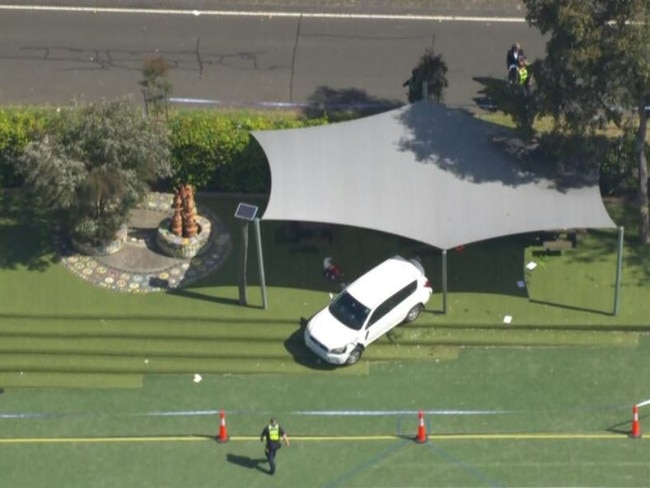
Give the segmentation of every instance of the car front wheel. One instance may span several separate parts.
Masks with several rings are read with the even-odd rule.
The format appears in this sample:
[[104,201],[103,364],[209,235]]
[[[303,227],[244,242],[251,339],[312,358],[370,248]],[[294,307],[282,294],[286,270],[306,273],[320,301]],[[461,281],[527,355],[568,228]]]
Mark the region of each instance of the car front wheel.
[[413,321],[417,319],[423,309],[423,305],[422,304],[418,304],[413,307],[410,310],[406,316],[404,320],[404,323],[408,323]]
[[360,359],[363,353],[363,348],[361,345],[357,345],[350,354],[346,362],[346,365],[352,365],[358,362]]

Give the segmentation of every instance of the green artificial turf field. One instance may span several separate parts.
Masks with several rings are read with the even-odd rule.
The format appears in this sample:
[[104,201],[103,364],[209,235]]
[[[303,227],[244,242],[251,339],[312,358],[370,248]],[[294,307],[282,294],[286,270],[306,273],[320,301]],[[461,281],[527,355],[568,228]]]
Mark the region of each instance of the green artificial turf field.
[[[449,251],[449,311],[442,315],[442,298],[437,292],[417,322],[404,326],[368,349],[361,362],[350,368],[332,368],[316,361],[302,345],[302,320],[326,304],[334,287],[322,278],[322,258],[332,255],[348,277],[354,277],[392,253],[419,254],[437,291],[440,287],[440,252],[420,244],[362,229],[336,228],[332,242],[287,240],[282,223],[262,223],[269,308],[262,310],[253,248],[249,258],[248,308],[237,304],[239,225],[232,217],[238,198],[212,197],[199,200],[222,219],[233,240],[233,250],[221,269],[184,289],[168,293],[142,294],[117,293],[92,286],[69,273],[57,260],[48,219],[4,195],[0,215],[0,451],[0,487],[281,486],[647,486],[650,475],[647,441],[629,438],[632,405],[650,397],[648,324],[648,251],[634,244],[633,215],[614,205],[610,211],[627,229],[619,315],[612,316],[616,234],[590,230],[575,248],[556,255],[540,252],[521,236],[498,239]],[[280,452],[278,474],[268,476],[257,436],[270,415],[278,415],[294,442]],[[418,410],[424,410],[429,441],[423,445],[414,443]],[[231,440],[223,445],[215,442],[221,409],[226,412]],[[641,407],[641,426],[647,423],[646,408]],[[524,267],[532,260],[538,264],[532,271]],[[196,372],[204,378],[199,384],[192,381]]]
[[[649,342],[644,339],[635,349],[465,349],[456,361],[437,363],[410,361],[373,364],[367,376],[293,375],[208,375],[198,384],[188,375],[146,376],[142,390],[10,390],[1,397],[3,435],[0,444],[0,476],[8,486],[267,486],[647,486],[649,444],[643,439],[628,439],[632,406],[650,388],[649,379],[637,372],[649,351]],[[292,446],[280,451],[278,474],[270,478],[257,437],[269,415],[277,415],[292,439]],[[413,441],[417,428],[417,411],[424,410],[429,441],[421,446]],[[226,411],[228,443],[216,443],[220,410]]]

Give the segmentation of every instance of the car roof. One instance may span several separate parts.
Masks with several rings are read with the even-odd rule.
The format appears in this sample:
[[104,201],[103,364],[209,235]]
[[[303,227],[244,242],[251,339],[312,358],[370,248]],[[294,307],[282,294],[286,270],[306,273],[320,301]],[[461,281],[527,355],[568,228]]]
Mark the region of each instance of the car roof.
[[398,255],[390,258],[373,268],[346,287],[346,291],[367,307],[373,309],[380,304],[387,298],[408,284],[415,280],[424,276],[422,270],[417,267],[414,263]]

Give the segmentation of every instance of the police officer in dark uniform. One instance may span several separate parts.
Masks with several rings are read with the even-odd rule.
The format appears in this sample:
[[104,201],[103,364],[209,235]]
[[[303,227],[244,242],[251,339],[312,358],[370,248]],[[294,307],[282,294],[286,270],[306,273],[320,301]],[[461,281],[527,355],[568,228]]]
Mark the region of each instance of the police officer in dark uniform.
[[262,442],[266,441],[265,454],[270,466],[270,472],[271,476],[275,473],[276,469],[275,457],[277,452],[281,447],[282,440],[288,448],[290,444],[289,440],[285,432],[273,416],[268,424],[263,430],[260,436]]
[[507,68],[509,72],[512,67],[516,69],[519,63],[519,56],[525,56],[524,52],[520,44],[518,43],[513,44],[511,48],[507,51],[506,60]]

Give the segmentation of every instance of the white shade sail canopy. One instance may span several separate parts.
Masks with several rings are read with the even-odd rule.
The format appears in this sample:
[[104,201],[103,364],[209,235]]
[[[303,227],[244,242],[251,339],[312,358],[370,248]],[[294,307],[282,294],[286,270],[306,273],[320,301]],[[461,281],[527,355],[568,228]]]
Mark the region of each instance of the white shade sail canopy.
[[310,128],[252,132],[266,153],[271,169],[271,195],[262,219],[327,223],[369,228],[402,236],[444,249],[505,235],[566,228],[611,228],[616,226],[604,207],[596,178],[550,175],[509,155],[493,141],[495,131],[501,130],[461,110],[449,109],[433,102],[423,101],[377,115],[351,121]]

